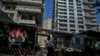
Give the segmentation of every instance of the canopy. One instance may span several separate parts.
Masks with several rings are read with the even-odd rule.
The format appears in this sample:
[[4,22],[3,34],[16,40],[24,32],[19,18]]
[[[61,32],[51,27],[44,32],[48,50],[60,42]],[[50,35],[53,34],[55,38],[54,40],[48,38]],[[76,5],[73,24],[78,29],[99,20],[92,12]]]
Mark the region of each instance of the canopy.
[[93,38],[95,38],[100,39],[100,32],[90,30],[88,31],[83,32],[80,34],[84,34]]
[[7,14],[0,10],[0,23],[9,24],[10,23],[14,23],[14,22],[10,17],[9,18]]

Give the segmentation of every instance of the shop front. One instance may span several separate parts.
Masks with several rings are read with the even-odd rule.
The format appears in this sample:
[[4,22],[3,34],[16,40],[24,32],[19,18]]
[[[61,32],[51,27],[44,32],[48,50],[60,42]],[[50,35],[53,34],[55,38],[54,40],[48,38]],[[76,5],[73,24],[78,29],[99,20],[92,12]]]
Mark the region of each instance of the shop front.
[[0,53],[3,54],[7,54],[12,55],[16,53],[21,54],[19,55],[23,55],[27,52],[28,55],[32,55],[33,53],[35,42],[35,40],[36,36],[35,38],[36,33],[35,35],[36,32],[36,28],[34,27],[30,27],[22,25],[14,24],[9,24],[11,25],[7,24],[0,24]]

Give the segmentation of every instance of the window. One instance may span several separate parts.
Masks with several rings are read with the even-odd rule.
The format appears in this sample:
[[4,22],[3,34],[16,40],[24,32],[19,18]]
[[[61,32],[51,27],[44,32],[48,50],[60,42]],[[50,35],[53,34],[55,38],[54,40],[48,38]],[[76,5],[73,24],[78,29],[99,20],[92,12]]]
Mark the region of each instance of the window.
[[81,12],[79,13],[83,12],[79,10],[76,12]]
[[77,4],[78,3],[82,2],[80,0],[76,0]]
[[15,10],[16,8],[16,6],[12,5],[6,5],[5,8],[5,10]]
[[78,20],[83,20],[83,18],[78,18]]
[[84,28],[84,26],[79,26],[79,28]]
[[60,28],[58,29],[61,31],[66,31],[68,29]]
[[59,16],[59,18],[67,18],[67,16]]
[[69,13],[70,15],[74,15],[74,13]]
[[75,27],[75,25],[70,25],[70,27]]
[[73,8],[72,10],[68,10],[71,12],[74,12]]
[[67,20],[58,20],[61,22],[67,22]]
[[83,32],[85,30],[79,30],[79,32]]
[[78,14],[78,16],[82,16],[82,14]]
[[63,1],[67,1],[65,0],[60,0]]
[[33,20],[34,19],[32,15],[23,14],[21,18],[21,19],[28,20]]
[[67,24],[59,24],[59,26],[67,26]]
[[93,0],[88,0],[89,2],[93,2]]
[[81,9],[81,7],[77,7],[77,9]]
[[70,19],[74,19],[74,17],[70,17]]
[[69,0],[69,2],[73,2],[73,0]]
[[68,14],[65,12],[60,12],[57,14]]
[[73,5],[73,3],[69,3],[69,5]]
[[73,6],[69,6],[69,8],[75,8]]
[[79,24],[83,24],[83,21],[78,21]]
[[75,29],[71,29],[69,30],[73,33],[75,33]]
[[71,20],[70,23],[74,23],[76,22]]
[[67,11],[67,9],[58,9],[61,11]]
[[58,7],[65,7],[66,8],[68,6],[64,5],[58,5]]
[[66,4],[66,1],[65,3],[63,2],[58,2],[58,4]]
[[12,7],[7,5],[7,6],[4,8],[8,10]]

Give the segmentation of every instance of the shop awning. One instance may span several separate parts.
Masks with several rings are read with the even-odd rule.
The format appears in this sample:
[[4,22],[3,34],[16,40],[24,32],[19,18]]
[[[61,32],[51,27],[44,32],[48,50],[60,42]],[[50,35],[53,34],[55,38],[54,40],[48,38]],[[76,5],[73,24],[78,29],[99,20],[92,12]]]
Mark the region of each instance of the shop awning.
[[93,38],[100,39],[100,32],[89,30],[90,31],[86,31],[79,34],[84,34]]

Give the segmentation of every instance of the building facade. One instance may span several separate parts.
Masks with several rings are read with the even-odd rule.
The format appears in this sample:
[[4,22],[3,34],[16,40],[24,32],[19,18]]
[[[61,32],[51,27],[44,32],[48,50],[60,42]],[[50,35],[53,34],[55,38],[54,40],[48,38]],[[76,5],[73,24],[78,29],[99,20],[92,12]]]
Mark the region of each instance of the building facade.
[[21,24],[24,24],[30,26],[35,26],[42,27],[42,23],[43,19],[42,20],[43,16],[43,2],[45,1],[41,0],[1,0],[0,3],[0,9],[6,13],[9,15],[7,16],[10,16],[14,22]]
[[74,33],[78,33],[89,29],[96,26],[97,24],[97,22],[95,14],[95,9],[93,0],[53,0],[53,21],[52,22],[53,26],[52,27],[54,31],[67,32]]
[[43,21],[43,29],[50,30],[52,30],[52,20],[53,19],[49,18],[48,19]]

